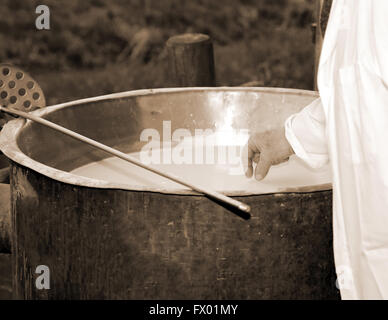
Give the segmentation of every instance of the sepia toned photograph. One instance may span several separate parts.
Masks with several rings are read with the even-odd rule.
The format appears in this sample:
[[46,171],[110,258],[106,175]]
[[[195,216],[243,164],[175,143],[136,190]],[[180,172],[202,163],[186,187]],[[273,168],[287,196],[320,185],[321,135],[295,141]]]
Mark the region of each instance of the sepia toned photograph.
[[142,301],[140,319],[194,319],[201,316],[248,320],[245,302],[263,300],[388,300],[388,63],[388,0],[0,0],[0,300],[111,300]]

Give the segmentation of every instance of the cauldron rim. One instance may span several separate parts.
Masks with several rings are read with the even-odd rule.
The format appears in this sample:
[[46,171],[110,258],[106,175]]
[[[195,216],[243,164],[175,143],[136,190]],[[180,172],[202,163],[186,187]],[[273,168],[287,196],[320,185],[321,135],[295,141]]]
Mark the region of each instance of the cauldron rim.
[[[103,189],[118,189],[132,191],[153,192],[157,193],[189,195],[200,195],[197,192],[185,189],[179,189],[148,187],[117,183],[84,177],[80,176],[48,166],[29,157],[19,148],[17,141],[18,136],[22,130],[31,125],[31,121],[26,121],[22,119],[15,119],[7,123],[3,128],[0,135],[0,149],[10,160],[52,179],[68,184],[79,186]],[[43,109],[36,110],[30,113],[39,116],[44,117],[58,110],[84,104],[120,99],[130,97],[168,93],[212,91],[223,92],[221,91],[242,92],[275,93],[301,95],[314,97],[318,97],[318,93],[314,91],[299,89],[264,87],[186,87],[184,88],[161,88],[134,90],[75,100],[50,106]],[[272,192],[268,194],[296,193],[300,193],[329,190],[333,187],[329,183],[302,187],[290,187],[282,189],[275,193]],[[243,192],[245,191],[235,191],[221,192],[231,196],[241,196],[260,195],[264,193]]]

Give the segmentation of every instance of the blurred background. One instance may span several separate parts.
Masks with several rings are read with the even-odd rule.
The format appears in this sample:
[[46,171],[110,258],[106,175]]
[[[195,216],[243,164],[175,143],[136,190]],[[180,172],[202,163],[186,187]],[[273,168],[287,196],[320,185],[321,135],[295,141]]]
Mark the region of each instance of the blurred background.
[[[168,87],[168,63],[164,48],[165,42],[172,35],[189,32],[206,33],[213,39],[217,85],[237,86],[250,81],[258,81],[260,86],[312,89],[314,73],[314,50],[311,27],[315,4],[314,0],[123,0],[0,0],[0,61],[13,63],[22,67],[39,81],[47,98],[48,105],[80,98],[127,90],[145,88]],[[50,30],[39,30],[35,29],[36,8],[40,3],[50,7]]]
[[[169,87],[167,54],[164,48],[166,40],[171,36],[188,32],[206,33],[213,39],[217,86],[237,86],[254,80],[261,86],[313,89],[314,71],[314,50],[311,27],[315,5],[315,0],[82,0],[0,0],[0,62],[7,62],[19,65],[37,79],[45,93],[48,105],[75,99],[134,89],[164,87]],[[11,270],[10,255],[0,255],[0,299],[11,297]],[[41,4],[48,5],[51,15],[50,30],[37,30],[35,26],[36,7]]]

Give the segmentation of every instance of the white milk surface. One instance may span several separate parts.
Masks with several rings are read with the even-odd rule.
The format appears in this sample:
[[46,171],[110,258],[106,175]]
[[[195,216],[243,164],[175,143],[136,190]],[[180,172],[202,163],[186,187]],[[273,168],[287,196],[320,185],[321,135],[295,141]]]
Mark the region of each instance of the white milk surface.
[[[291,156],[289,161],[276,166],[272,166],[267,176],[261,181],[257,181],[253,178],[246,178],[241,167],[237,165],[217,164],[150,164],[155,168],[182,178],[194,184],[198,184],[218,191],[229,192],[267,193],[278,192],[289,188],[315,186],[331,183],[331,177],[329,165],[317,170],[311,169],[301,160],[295,156]],[[78,175],[110,182],[150,188],[177,189],[189,189],[181,185],[116,157],[112,157],[100,161],[91,163],[75,169],[70,173]],[[140,160],[140,152],[128,154]]]

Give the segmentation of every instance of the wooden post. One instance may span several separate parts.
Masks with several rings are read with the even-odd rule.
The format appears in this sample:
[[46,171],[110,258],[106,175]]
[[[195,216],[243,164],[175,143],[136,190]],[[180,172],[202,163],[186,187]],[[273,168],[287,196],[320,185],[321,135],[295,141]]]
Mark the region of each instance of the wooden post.
[[315,52],[314,75],[315,73],[314,80],[314,89],[317,90],[317,77],[319,62],[320,55],[322,47],[324,35],[328,21],[330,11],[332,3],[332,0],[316,0],[316,7],[315,14],[316,18],[315,29],[315,35],[314,39],[315,43]]
[[202,34],[197,34],[187,33],[169,38],[166,44],[168,54],[171,85],[175,87],[208,87],[215,86],[215,78],[214,59],[212,42],[209,36]]
[[315,35],[314,39],[315,43],[315,50],[314,57],[315,55],[314,62],[314,90],[317,90],[317,77],[319,62],[320,54],[322,46],[323,39],[322,35],[319,20],[320,22],[320,17],[322,5],[324,0],[316,0],[316,5],[315,14],[316,20]]

